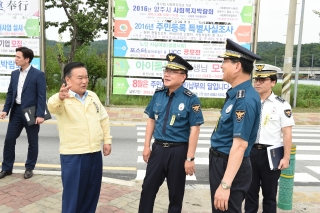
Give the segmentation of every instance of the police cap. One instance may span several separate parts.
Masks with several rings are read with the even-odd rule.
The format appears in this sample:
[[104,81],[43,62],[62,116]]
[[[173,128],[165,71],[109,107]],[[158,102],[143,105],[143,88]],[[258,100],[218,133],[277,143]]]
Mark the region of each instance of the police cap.
[[218,56],[221,58],[234,58],[245,59],[250,61],[261,60],[261,57],[252,52],[244,47],[236,43],[229,39],[227,39],[226,44],[226,52],[222,55]]
[[253,77],[256,78],[267,78],[277,74],[277,72],[281,71],[281,69],[275,66],[267,64],[256,64],[255,67],[255,72]]
[[168,53],[170,54],[167,54],[166,59],[168,61],[167,65],[163,68],[167,68],[175,70],[183,70],[187,72],[189,70],[193,70],[193,67],[185,60],[180,56],[176,54],[172,53]]

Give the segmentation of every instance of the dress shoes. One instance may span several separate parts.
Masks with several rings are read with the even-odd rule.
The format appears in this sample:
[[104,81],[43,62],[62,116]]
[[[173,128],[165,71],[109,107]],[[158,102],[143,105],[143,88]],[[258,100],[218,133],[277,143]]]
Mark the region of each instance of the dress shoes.
[[34,170],[30,169],[27,168],[24,174],[24,178],[27,179],[31,178],[33,175],[33,171]]
[[12,174],[12,171],[1,171],[0,174],[0,179],[4,178],[4,177]]

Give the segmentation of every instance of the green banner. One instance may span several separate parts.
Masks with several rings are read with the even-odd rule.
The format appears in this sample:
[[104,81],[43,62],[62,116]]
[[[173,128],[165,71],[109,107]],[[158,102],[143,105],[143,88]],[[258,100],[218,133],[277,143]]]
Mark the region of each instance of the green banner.
[[127,82],[126,78],[122,78],[114,77],[113,80],[113,94],[126,94],[129,87],[128,83]]

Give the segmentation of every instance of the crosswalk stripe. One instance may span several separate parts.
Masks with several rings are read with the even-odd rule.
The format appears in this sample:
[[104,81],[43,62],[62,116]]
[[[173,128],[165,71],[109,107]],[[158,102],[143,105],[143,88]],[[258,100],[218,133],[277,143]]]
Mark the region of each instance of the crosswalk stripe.
[[[293,137],[292,142],[295,143],[319,143],[320,141],[320,139],[294,139]],[[198,140],[198,144],[206,144],[210,145],[210,140],[209,138],[205,140]],[[140,138],[138,138],[137,141],[139,143],[144,143],[144,139]]]
[[297,145],[296,150],[297,148],[297,151],[301,150],[302,151],[308,150],[309,151],[320,151],[320,146],[303,146]]
[[300,182],[304,183],[303,182],[307,183],[312,182],[320,182],[317,178],[314,177],[307,173],[295,173],[294,176],[294,182]]
[[[316,162],[320,161],[320,155],[308,154],[303,153],[303,151],[320,151],[320,146],[318,145],[320,141],[320,129],[311,129],[299,127],[294,127],[292,130],[292,142],[297,145],[297,153],[295,156],[296,161],[304,161],[309,162],[316,161]],[[198,142],[198,146],[196,150],[195,161],[195,165],[201,165],[205,166],[209,164],[208,149],[210,146],[210,139],[214,128],[201,128]],[[294,176],[294,183],[319,183],[320,179],[313,176],[315,173],[320,175],[320,166],[306,166],[308,163],[303,168],[307,168],[300,172],[296,172]],[[142,152],[143,148],[140,143],[144,143],[145,130],[146,126],[137,127],[137,133],[140,138],[138,136],[137,142],[139,146],[137,147],[137,151]],[[145,174],[145,170],[137,170],[137,179],[143,180]],[[196,176],[187,176],[187,180],[197,180]],[[142,157],[143,156],[138,156],[138,162],[144,162]],[[138,153],[140,155],[143,153]],[[306,171],[309,170],[310,172]],[[143,136],[143,138],[140,137]]]
[[[302,146],[298,145],[297,147],[297,151],[320,151],[320,146]],[[196,153],[206,153],[210,152],[208,150],[208,148],[203,148],[197,147],[196,149]],[[144,146],[138,146],[137,151],[141,151],[142,153]]]
[[[300,154],[296,154],[295,159],[297,160],[301,160],[301,161],[305,160],[320,161],[320,155],[310,155]],[[196,157],[195,160],[195,164],[200,165],[208,165],[209,163],[209,158],[207,157]],[[143,158],[142,156],[138,156],[138,158],[137,162],[141,163],[144,162]]]
[[[209,158],[196,157],[194,161],[195,161],[195,164],[200,165],[209,165]],[[137,162],[140,163],[145,163],[142,156],[138,156]]]
[[[307,129],[301,128],[297,129],[293,128],[292,131],[293,133],[300,132],[305,133],[309,133],[320,134],[320,130]],[[200,133],[211,133],[213,132],[213,128],[209,129],[210,128],[202,129],[204,128],[200,129]],[[142,129],[145,130],[145,129],[146,128]]]
[[[203,148],[197,147],[196,149],[196,153],[209,153],[209,148]],[[138,146],[137,151],[142,152],[144,148],[144,146]]]
[[320,159],[320,155],[316,155],[300,154],[296,154],[295,158],[297,159],[295,160],[306,160],[319,161]]
[[320,174],[320,166],[306,166],[307,168],[313,171],[318,174]]
[[[318,179],[312,176],[307,173],[295,173],[294,176],[294,182],[306,183],[313,182],[320,182]],[[146,170],[137,170],[137,173],[136,180],[143,180],[145,176]],[[186,176],[186,180],[192,180],[196,181],[197,180],[195,175],[191,176]]]
[[[209,145],[210,144],[210,140],[208,139],[206,140],[198,140],[198,144],[208,144]],[[138,138],[137,141],[139,143],[144,143],[145,140],[141,138]]]
[[[136,180],[143,180],[145,176],[146,172],[146,170],[137,170],[137,173]],[[195,181],[197,180],[195,175],[190,176],[186,175],[186,180],[190,181],[191,180]]]

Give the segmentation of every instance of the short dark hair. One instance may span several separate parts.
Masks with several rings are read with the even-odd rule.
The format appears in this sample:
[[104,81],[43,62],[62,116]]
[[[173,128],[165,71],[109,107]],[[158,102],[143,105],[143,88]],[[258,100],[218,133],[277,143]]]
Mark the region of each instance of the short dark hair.
[[241,63],[243,72],[250,75],[252,74],[253,67],[253,63],[254,62],[243,59],[237,58],[230,58],[230,60],[234,63],[240,62]]
[[66,76],[71,77],[71,75],[72,69],[77,68],[83,67],[86,68],[84,64],[85,63],[77,62],[72,62],[68,63],[64,68],[63,73],[64,74],[63,78],[63,80]]
[[29,58],[29,64],[31,63],[34,57],[34,54],[32,50],[26,47],[18,47],[17,49],[16,47],[16,52],[20,51],[21,52],[22,52],[24,58]]
[[277,75],[271,75],[270,77],[271,81],[275,81],[277,84]]

